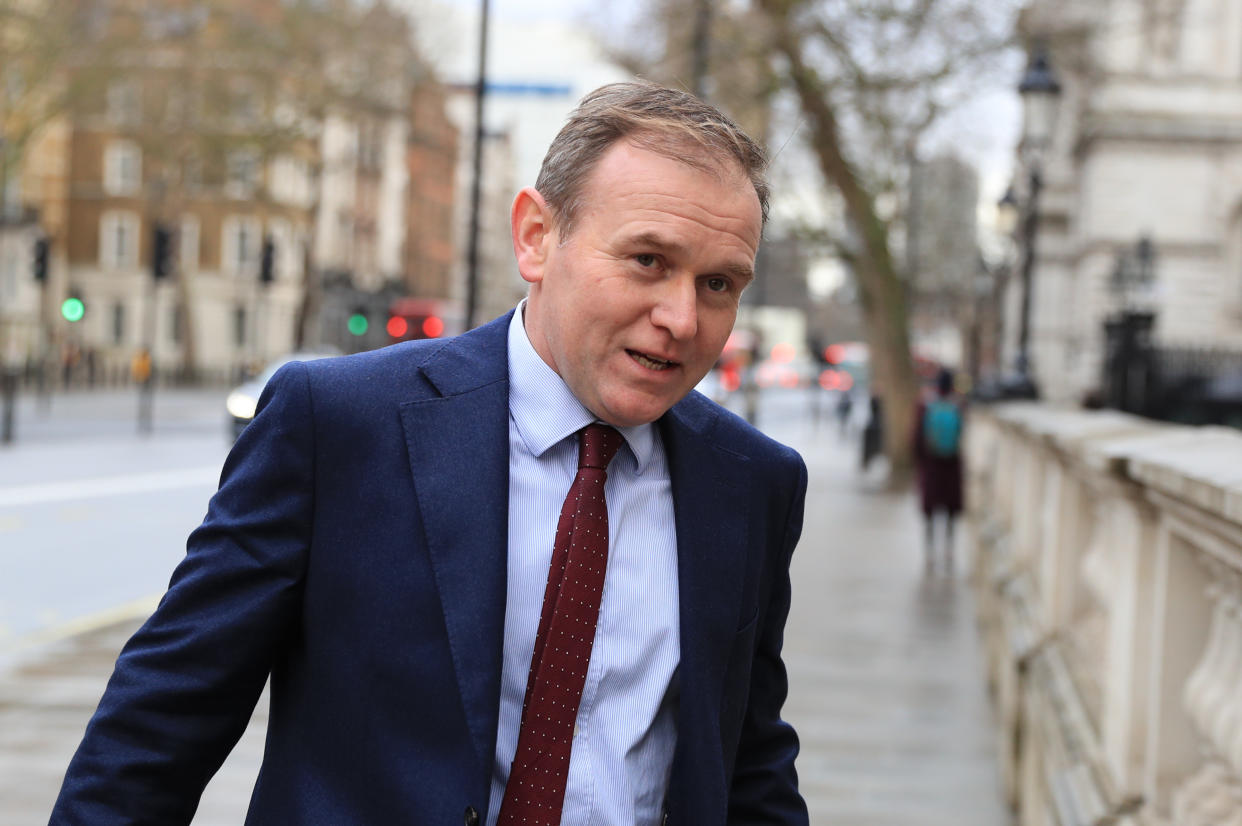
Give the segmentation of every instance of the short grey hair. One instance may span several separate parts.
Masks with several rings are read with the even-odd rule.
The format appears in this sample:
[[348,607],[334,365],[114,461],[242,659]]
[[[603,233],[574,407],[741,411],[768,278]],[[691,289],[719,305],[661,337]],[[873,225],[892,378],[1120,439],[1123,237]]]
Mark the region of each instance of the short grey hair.
[[751,183],[760,202],[762,218],[767,223],[769,188],[765,178],[767,159],[763,148],[717,108],[688,93],[644,81],[607,84],[584,96],[546,153],[535,186],[553,212],[562,240],[570,234],[581,206],[583,185],[604,153],[621,139],[705,171],[717,173],[723,165],[734,162]]

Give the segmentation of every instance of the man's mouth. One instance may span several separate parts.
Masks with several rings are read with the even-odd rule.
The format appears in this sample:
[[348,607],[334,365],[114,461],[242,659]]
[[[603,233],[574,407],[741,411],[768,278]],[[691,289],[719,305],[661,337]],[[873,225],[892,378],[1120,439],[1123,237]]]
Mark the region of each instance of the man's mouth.
[[677,363],[656,358],[634,350],[627,350],[627,353],[638,363],[646,368],[658,371],[662,371],[674,367]]

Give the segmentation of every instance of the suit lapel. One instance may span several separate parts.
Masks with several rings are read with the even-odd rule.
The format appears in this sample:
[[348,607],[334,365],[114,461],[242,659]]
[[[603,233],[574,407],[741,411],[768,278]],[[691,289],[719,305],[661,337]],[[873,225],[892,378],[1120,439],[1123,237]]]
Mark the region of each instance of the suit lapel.
[[681,698],[678,721],[678,740],[670,789],[686,785],[678,782],[713,771],[708,756],[720,757],[719,747],[710,740],[718,726],[724,674],[736,631],[739,627],[747,543],[748,501],[741,486],[747,459],[715,443],[708,435],[718,413],[708,405],[690,399],[673,408],[663,421],[662,434],[668,459],[674,503],[678,556],[681,658]]
[[445,621],[452,659],[471,737],[480,760],[490,766],[496,736],[506,594],[508,471],[508,397],[506,333],[509,315],[448,343],[423,366],[423,373],[439,395],[402,404],[401,413],[416,496]]
[[[443,610],[457,683],[474,747],[483,766],[491,765],[497,728],[506,600],[508,507],[508,315],[446,344],[421,369],[435,393],[400,406],[418,508]],[[709,435],[718,413],[712,406],[690,398],[676,406],[659,422],[670,471],[678,551],[682,699],[678,714],[678,738],[670,790],[688,781],[692,789],[719,771],[720,749],[709,739],[718,733],[723,677],[739,622],[747,547],[748,501],[743,488],[745,458],[714,442]]]

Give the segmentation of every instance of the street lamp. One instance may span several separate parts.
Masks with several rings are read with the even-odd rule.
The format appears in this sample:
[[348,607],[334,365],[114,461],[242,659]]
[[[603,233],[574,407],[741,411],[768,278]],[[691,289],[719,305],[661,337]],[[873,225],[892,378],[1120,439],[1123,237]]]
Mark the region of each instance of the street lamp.
[[[1030,340],[1030,326],[1032,279],[1039,212],[1039,199],[1043,184],[1042,173],[1043,154],[1051,142],[1062,89],[1054,74],[1046,48],[1042,44],[1035,47],[1018,87],[1023,103],[1023,134],[1021,148],[1028,174],[1028,188],[1022,227],[1021,298],[1020,321],[1016,364],[1017,382],[1015,394],[1032,398],[1038,397],[1031,367]],[[1007,206],[1017,207],[1017,199],[1010,190],[999,206],[1003,209]]]

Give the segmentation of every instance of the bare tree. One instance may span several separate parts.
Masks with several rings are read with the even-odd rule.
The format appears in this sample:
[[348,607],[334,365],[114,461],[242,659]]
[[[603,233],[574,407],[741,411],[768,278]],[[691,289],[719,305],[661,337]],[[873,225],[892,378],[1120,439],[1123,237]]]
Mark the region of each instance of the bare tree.
[[[404,18],[383,4],[364,6],[345,0],[204,0],[193,3],[138,0],[70,0],[64,4],[35,0],[0,0],[0,40],[5,58],[0,67],[1,170],[17,170],[30,141],[49,120],[64,115],[83,128],[112,130],[140,147],[148,222],[170,224],[192,203],[225,195],[248,202],[247,209],[293,218],[305,228],[303,297],[296,322],[297,345],[301,345],[318,301],[318,282],[311,264],[320,176],[324,173],[319,140],[328,117],[379,117],[407,111],[416,58]],[[173,264],[182,331],[182,371],[196,373],[197,310],[193,273]],[[290,161],[305,176],[307,199],[295,205],[277,198],[263,172],[277,159]],[[229,194],[230,182],[240,177],[244,184]],[[114,89],[126,105],[114,107]]]
[[32,140],[49,121],[65,113],[77,102],[100,94],[107,80],[99,74],[71,72],[73,64],[102,61],[117,45],[114,39],[100,36],[92,30],[92,19],[86,13],[86,0],[72,0],[56,5],[38,0],[0,0],[0,168],[0,181],[12,181]]
[[[907,174],[929,130],[945,114],[986,84],[1012,38],[1016,0],[755,0],[747,7],[717,3],[713,19],[713,100],[731,109],[730,95],[740,90],[742,100],[765,108],[791,94],[801,121],[800,133],[826,185],[827,214],[840,219],[802,230],[828,244],[849,267],[856,282],[866,325],[874,386],[883,399],[885,443],[893,487],[907,484],[912,466],[911,436],[918,389],[911,356],[908,326],[907,279],[899,254]],[[691,50],[685,31],[694,17],[692,0],[657,0],[651,16],[667,34],[662,54],[635,55],[628,63],[668,82],[682,79],[666,72]],[[743,73],[743,82],[721,82],[718,73]]]

